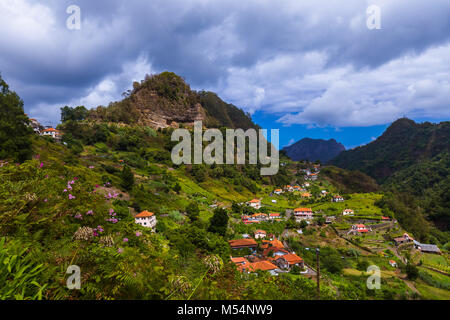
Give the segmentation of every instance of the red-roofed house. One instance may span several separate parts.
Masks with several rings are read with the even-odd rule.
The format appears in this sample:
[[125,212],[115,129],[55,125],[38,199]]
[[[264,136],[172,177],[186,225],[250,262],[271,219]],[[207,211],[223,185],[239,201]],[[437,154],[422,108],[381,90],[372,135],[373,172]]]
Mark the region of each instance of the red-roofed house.
[[294,266],[298,266],[303,269],[304,267],[304,262],[302,258],[297,255],[293,253],[290,253],[276,257],[275,262],[281,269],[289,269],[293,267]]
[[243,264],[250,262],[244,257],[237,257],[235,258],[231,257],[231,261],[238,266],[241,265],[245,265]]
[[264,271],[268,271],[268,272],[273,275],[277,275],[279,274],[275,271],[279,268],[278,267],[272,263],[268,261],[260,261],[256,262],[250,263],[242,268],[243,273],[244,272],[256,272],[260,270]]
[[299,218],[306,219],[312,219],[313,215],[311,208],[298,208],[294,209],[294,215]]
[[370,231],[371,231],[371,229],[366,227],[364,224],[355,224],[357,225],[353,225],[351,231],[359,233],[366,233]]
[[254,248],[253,249],[257,247],[257,244],[255,240],[253,239],[235,239],[237,240],[232,240],[228,241],[232,249],[250,248]]
[[275,189],[274,192],[274,194],[280,195],[283,191],[281,190],[283,189]]
[[266,231],[262,230],[256,230],[254,233],[254,238],[256,239],[265,238],[266,236]]
[[54,139],[59,140],[61,137],[61,132],[58,130],[53,128],[50,128],[43,130],[41,133],[42,136],[50,136]]
[[269,220],[281,219],[279,218],[281,218],[280,213],[269,213]]
[[403,236],[395,238],[394,239],[395,244],[397,245],[405,243],[413,242],[414,239],[411,237],[406,233],[404,233]]
[[354,211],[351,209],[346,209],[341,213],[345,216],[346,215],[352,216],[354,215]]
[[157,222],[156,217],[153,212],[149,212],[145,210],[145,211],[142,212],[135,216],[135,223],[139,224],[142,226],[149,228],[153,228],[155,227]]
[[261,200],[257,199],[253,199],[248,202],[248,204],[249,206],[256,209],[260,209],[261,207]]

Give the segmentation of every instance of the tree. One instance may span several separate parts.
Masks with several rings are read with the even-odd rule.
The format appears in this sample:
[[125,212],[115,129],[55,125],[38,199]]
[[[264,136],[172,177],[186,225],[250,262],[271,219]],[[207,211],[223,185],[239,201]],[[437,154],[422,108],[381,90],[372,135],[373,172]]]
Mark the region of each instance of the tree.
[[323,226],[325,224],[326,220],[324,217],[319,217],[318,219],[317,217],[317,221],[316,219],[318,225],[321,226]]
[[405,269],[408,279],[413,280],[417,279],[417,278],[419,274],[418,268],[415,265],[411,264],[408,261],[408,264],[406,266],[406,271]]
[[131,170],[128,166],[125,166],[122,171],[120,176],[122,180],[121,186],[126,190],[131,190],[134,184],[134,175]]
[[186,207],[186,211],[187,215],[191,222],[194,222],[198,220],[200,211],[198,206],[195,202],[191,203]]
[[220,235],[225,236],[228,224],[228,220],[229,220],[228,214],[226,210],[222,208],[217,208],[214,210],[214,214],[213,216],[210,220],[210,225],[208,231],[219,234]]
[[231,208],[232,212],[236,213],[240,213],[242,212],[242,208],[239,204],[234,201],[233,200]]
[[62,108],[61,109],[61,122],[65,122],[70,120],[75,121],[79,121],[83,120],[87,117],[88,111],[84,106],[78,106],[75,108],[73,108],[66,106]]
[[178,182],[174,185],[173,190],[173,191],[177,193],[178,195],[181,190],[181,187],[179,183]]
[[24,113],[23,102],[15,92],[9,90],[9,87],[5,81],[0,77],[0,159],[12,159],[18,162],[22,162],[31,158],[32,150],[31,136],[33,131],[29,125],[29,119]]

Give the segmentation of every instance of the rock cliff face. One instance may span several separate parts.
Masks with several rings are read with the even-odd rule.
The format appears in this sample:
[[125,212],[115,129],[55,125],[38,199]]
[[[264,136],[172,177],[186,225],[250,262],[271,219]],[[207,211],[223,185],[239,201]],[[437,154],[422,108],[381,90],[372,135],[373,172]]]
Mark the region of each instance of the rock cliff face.
[[189,126],[195,121],[202,121],[206,127],[218,127],[222,126],[243,128],[256,127],[249,116],[240,109],[224,102],[216,95],[212,93],[198,92],[191,90],[189,85],[180,77],[173,73],[165,72],[158,75],[148,76],[140,83],[134,82],[133,89],[125,93],[125,98],[121,101],[112,103],[107,107],[100,107],[90,112],[89,118],[95,121],[102,121],[144,125],[156,128],[177,127],[181,124]]

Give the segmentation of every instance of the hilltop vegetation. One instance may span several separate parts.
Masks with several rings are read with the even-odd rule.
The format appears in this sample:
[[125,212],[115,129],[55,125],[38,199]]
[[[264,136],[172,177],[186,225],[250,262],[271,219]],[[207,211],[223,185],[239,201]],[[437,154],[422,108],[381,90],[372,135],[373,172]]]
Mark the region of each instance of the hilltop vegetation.
[[181,124],[190,124],[196,120],[202,120],[207,127],[223,127],[248,129],[258,127],[252,121],[250,115],[233,105],[225,103],[215,93],[202,91],[198,92],[191,90],[190,86],[179,76],[171,72],[164,72],[156,75],[147,75],[143,81],[133,83],[133,89],[125,93],[123,101],[113,102],[107,107],[100,106],[94,110],[90,111],[87,118],[95,121],[145,125],[156,128],[169,126],[176,127]]

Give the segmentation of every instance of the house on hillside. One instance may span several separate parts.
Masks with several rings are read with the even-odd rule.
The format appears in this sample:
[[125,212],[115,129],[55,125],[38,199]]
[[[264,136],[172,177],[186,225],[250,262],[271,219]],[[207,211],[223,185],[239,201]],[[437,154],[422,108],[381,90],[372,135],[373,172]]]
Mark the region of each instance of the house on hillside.
[[42,136],[49,136],[56,140],[61,140],[62,135],[60,131],[56,129],[52,128],[50,128],[42,130],[41,135]]
[[277,266],[272,263],[268,261],[257,261],[259,262],[254,262],[250,263],[242,268],[242,271],[245,272],[249,273],[250,272],[267,271],[272,275],[276,276],[278,274],[277,270],[279,270]]
[[393,239],[395,244],[396,245],[398,246],[399,245],[413,242],[415,240],[411,237],[406,233],[405,233],[400,237],[398,237]]
[[333,202],[343,202],[344,200],[344,198],[343,197],[339,195],[335,195],[331,200]]
[[145,211],[142,212],[135,216],[135,223],[140,225],[144,227],[150,228],[154,228],[156,226],[157,222],[157,220],[155,214],[151,212],[149,212],[145,210]]
[[422,252],[426,253],[441,254],[441,252],[437,245],[431,244],[423,244],[413,240],[415,248],[421,251]]
[[275,258],[275,264],[281,269],[290,270],[293,266],[297,266],[301,268],[302,269],[304,269],[304,262],[302,258],[297,255],[293,253],[287,253],[289,254],[280,255]]
[[290,252],[285,249],[277,246],[271,246],[266,249],[264,249],[262,254],[267,257],[271,256],[275,257],[280,256],[282,256],[289,253]]
[[279,195],[283,192],[282,189],[275,189],[273,193]]
[[259,199],[253,199],[251,200],[247,203],[250,207],[257,209],[260,209],[261,207],[261,200]]
[[341,213],[345,216],[347,215],[350,216],[354,216],[354,211],[351,209],[346,209]]
[[310,187],[310,183],[306,182],[303,184],[303,188],[305,188]]
[[311,208],[297,208],[295,209],[294,210],[294,214],[296,218],[300,219],[311,220],[313,217],[313,213]]
[[367,227],[363,224],[355,224],[357,225],[353,225],[348,233],[349,234],[360,234],[369,233],[367,232],[372,231],[370,227],[369,228]]
[[271,235],[273,234],[269,235],[269,238],[273,240],[262,240],[262,243],[261,248],[263,249],[267,249],[271,247],[280,248],[280,249],[284,249],[284,244],[273,235]]
[[256,213],[251,216],[253,221],[261,222],[266,221],[270,220],[269,219],[268,215],[263,213]]
[[232,240],[228,241],[231,248],[232,249],[238,249],[245,248],[256,249],[257,245],[256,241],[253,239],[235,239],[237,240]]
[[281,217],[280,213],[269,213],[269,215],[268,219],[272,221],[277,220],[275,221],[280,221],[282,220]]
[[40,135],[42,130],[44,130],[44,128],[36,119],[32,118],[30,118],[30,125],[35,133],[39,135]]
[[266,236],[266,231],[262,230],[255,230],[254,234],[254,238],[256,239],[265,238]]
[[381,220],[384,221],[390,221],[390,218],[388,217],[382,216]]
[[313,181],[317,180],[318,176],[318,174],[316,173],[312,173],[308,175],[308,178],[312,181]]
[[286,185],[285,188],[286,191],[291,192],[293,191],[293,187],[290,185]]
[[232,262],[236,265],[238,269],[240,269],[244,266],[250,263],[249,262],[245,257],[234,257],[236,258],[231,257],[231,262]]

